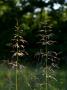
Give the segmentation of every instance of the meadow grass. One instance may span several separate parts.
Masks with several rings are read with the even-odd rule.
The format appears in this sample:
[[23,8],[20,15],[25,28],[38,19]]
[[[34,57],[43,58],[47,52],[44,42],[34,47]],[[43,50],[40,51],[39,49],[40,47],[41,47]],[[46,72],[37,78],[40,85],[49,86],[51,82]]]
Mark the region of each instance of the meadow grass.
[[[41,67],[35,68],[26,66],[20,70],[18,68],[18,73],[17,74],[18,78],[17,81],[18,85],[17,88],[18,86],[17,90],[46,90],[45,87],[46,84],[45,79],[45,68]],[[14,69],[9,69],[6,65],[0,64],[0,90],[16,90],[16,77],[15,79],[16,75],[16,70]],[[62,70],[61,68],[56,70],[55,71],[55,76],[56,80],[49,78],[48,79],[48,90],[67,90],[67,83],[66,85],[67,81],[67,73],[66,69],[63,68]],[[50,73],[48,69],[48,73],[51,74],[51,71]]]

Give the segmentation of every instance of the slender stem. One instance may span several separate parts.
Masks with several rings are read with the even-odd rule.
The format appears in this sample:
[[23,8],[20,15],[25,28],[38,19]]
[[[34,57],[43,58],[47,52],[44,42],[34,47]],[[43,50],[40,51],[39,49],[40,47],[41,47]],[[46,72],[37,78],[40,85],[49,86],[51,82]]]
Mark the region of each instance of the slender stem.
[[[18,78],[17,71],[18,71],[17,68],[17,60],[16,63],[16,90],[18,90],[18,83],[17,80],[18,82]],[[18,57],[17,58],[18,60]]]
[[[47,73],[48,75],[47,71],[47,67],[48,55],[48,50],[47,43],[46,43],[45,49],[46,55],[45,66],[46,70],[45,68],[46,76],[45,75],[46,80],[46,90],[48,89],[48,84]],[[45,20],[45,26],[46,24],[47,23],[46,20],[46,10],[45,12],[45,18],[44,18]],[[46,26],[45,27],[45,35],[48,35],[47,34],[47,30]],[[47,42],[47,36],[46,37],[45,43],[46,42]]]
[[[18,90],[18,86],[17,77],[18,79],[17,72],[17,66],[16,68],[16,90]],[[17,60],[16,62],[16,67],[17,65]]]
[[9,90],[11,90],[11,85],[12,87],[11,82],[11,76],[10,72],[11,72],[8,68],[8,72],[9,84]]
[[[48,58],[47,54],[48,56],[47,52],[48,54],[47,45],[46,43],[46,89],[47,90],[48,81],[47,83],[48,79],[47,81],[47,63]],[[46,42],[47,42],[47,36],[46,38]]]
[[[18,74],[17,76],[18,72],[18,67],[17,69],[18,65],[18,36],[17,38],[17,52],[16,63],[16,90],[18,90]],[[16,27],[17,30],[17,35],[18,33],[19,28],[18,25],[18,19],[17,22],[17,26],[16,24],[17,28]]]

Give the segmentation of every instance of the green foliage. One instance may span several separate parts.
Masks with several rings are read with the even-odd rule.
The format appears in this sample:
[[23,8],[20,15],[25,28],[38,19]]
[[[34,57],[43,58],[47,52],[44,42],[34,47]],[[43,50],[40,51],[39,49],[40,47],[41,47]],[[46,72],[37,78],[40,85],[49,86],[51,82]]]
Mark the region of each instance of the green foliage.
[[[35,90],[33,89],[38,90],[44,90],[45,88],[45,68],[42,67],[38,68],[34,68],[24,67],[23,69],[19,70],[18,71],[18,89],[20,90],[24,89],[22,90]],[[6,90],[10,89],[15,90],[16,89],[15,86],[16,88],[15,82],[16,84],[15,79],[16,75],[16,71],[8,68],[6,65],[2,64],[0,64],[0,90]],[[56,89],[66,90],[67,88],[66,82],[66,78],[67,72],[65,68],[64,67],[58,70],[54,70],[56,71],[54,73],[48,70],[49,75],[53,74],[51,75],[55,77],[54,79],[51,80],[50,76],[49,77],[48,79],[50,83],[48,86],[48,90],[58,90]],[[55,79],[56,77],[56,80],[53,80]],[[49,70],[49,67],[48,68]]]

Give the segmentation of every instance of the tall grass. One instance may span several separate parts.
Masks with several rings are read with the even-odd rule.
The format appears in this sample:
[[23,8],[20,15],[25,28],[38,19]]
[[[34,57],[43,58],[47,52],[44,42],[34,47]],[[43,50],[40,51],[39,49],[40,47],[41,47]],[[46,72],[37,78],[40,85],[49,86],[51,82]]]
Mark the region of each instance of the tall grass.
[[[46,89],[45,76],[45,68],[44,67],[32,68],[28,67],[24,67],[24,68],[21,69],[23,70],[19,70],[18,68],[18,74],[17,72],[18,77],[17,81],[18,79],[18,83],[17,86],[18,84],[17,88],[18,86],[17,90],[46,90],[45,87]],[[16,70],[10,69],[5,65],[1,64],[0,67],[0,90],[16,90],[16,79],[15,81],[16,77],[15,79],[16,75]],[[55,70],[55,75],[56,81],[50,78],[48,78],[48,82],[51,84],[48,84],[47,90],[67,90],[67,84],[66,86],[67,80],[67,71],[64,69],[58,69],[60,70]],[[52,72],[49,72],[49,66],[48,68],[48,72],[49,74]]]

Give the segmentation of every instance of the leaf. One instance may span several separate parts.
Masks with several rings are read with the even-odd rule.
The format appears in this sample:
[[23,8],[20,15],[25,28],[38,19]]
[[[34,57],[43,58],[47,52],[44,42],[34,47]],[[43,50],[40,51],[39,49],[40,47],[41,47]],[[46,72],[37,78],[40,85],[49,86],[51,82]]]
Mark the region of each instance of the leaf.
[[12,57],[19,56],[21,57],[25,55],[24,54],[23,52],[15,52]]
[[16,42],[13,46],[13,48],[19,48],[18,42],[17,44]]
[[55,43],[57,41],[54,41],[50,40],[46,42],[48,45],[51,45]]
[[56,81],[58,80],[54,77],[50,75],[46,78],[50,78]]
[[37,31],[40,32],[44,32],[44,30],[39,30],[41,31]]
[[20,42],[24,43],[28,42],[26,40],[20,39],[19,40]]
[[28,55],[30,55],[26,52],[25,50],[25,54]]
[[24,48],[24,45],[20,45],[20,47]]

